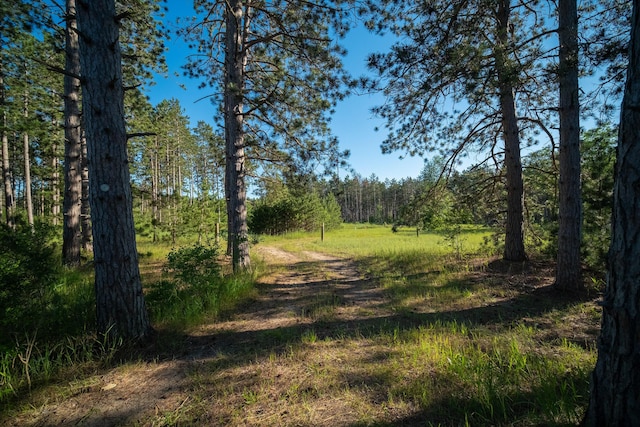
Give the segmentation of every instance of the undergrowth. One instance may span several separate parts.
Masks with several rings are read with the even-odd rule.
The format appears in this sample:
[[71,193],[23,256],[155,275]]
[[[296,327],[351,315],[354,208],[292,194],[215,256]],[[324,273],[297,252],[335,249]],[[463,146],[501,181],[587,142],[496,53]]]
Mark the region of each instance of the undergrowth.
[[[272,245],[291,251],[322,251],[355,259],[362,273],[383,292],[387,299],[362,311],[359,318],[340,319],[340,313],[349,301],[332,292],[317,292],[303,302],[291,325],[245,332],[243,345],[217,347],[215,355],[189,367],[189,397],[173,411],[165,411],[141,421],[141,425],[196,425],[206,421],[217,425],[393,425],[492,426],[577,425],[587,405],[589,375],[596,361],[595,340],[601,312],[591,295],[560,295],[549,292],[549,263],[502,264],[491,247],[483,243],[490,230],[457,229],[454,235],[407,232],[392,233],[389,228],[348,226],[326,234],[324,243],[314,234],[296,234],[277,238],[265,237],[259,245]],[[14,335],[0,358],[0,401],[5,409],[34,389],[61,377],[61,366],[82,377],[83,367],[104,367],[118,360],[123,344],[109,346],[96,339],[90,329],[92,312],[89,274],[68,272],[56,280],[54,301],[65,301],[59,315],[84,326],[63,338],[44,340],[40,330]],[[263,271],[274,272],[268,261],[253,260],[253,274],[226,276],[220,267],[221,256],[215,247],[188,246],[162,252],[164,272],[145,281],[148,306],[155,328],[180,332],[217,318],[243,299],[252,296],[254,283]],[[311,279],[323,269],[311,261],[296,266]],[[157,267],[156,249],[140,259]],[[295,297],[293,286],[286,297]]]
[[[13,402],[30,393],[35,388],[93,366],[108,366],[116,359],[127,358],[126,352],[135,357],[136,349],[120,341],[108,342],[97,336],[94,329],[95,315],[95,300],[92,281],[93,274],[90,268],[70,269],[59,268],[60,260],[46,230],[33,234],[30,230],[15,232],[7,230],[1,236],[4,240],[0,277],[3,283],[0,289],[0,306],[4,307],[0,322],[3,332],[0,336],[0,407],[7,411]],[[196,245],[170,250],[146,245],[146,252],[140,254],[141,271],[147,263],[157,268],[158,256],[153,253],[167,254],[162,280],[146,283],[145,289],[147,306],[155,328],[179,331],[217,316],[251,294],[255,280],[253,274],[224,276],[222,262],[216,247]]]

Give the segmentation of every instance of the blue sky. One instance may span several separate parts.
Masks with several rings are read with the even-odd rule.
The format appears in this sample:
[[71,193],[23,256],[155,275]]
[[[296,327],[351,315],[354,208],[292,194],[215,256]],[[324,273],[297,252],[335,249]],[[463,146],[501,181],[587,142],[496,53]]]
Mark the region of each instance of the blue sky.
[[[332,132],[339,138],[342,149],[349,149],[351,153],[349,162],[354,170],[363,177],[368,177],[374,174],[381,180],[417,177],[423,168],[424,159],[408,157],[399,159],[403,153],[381,154],[380,145],[385,136],[384,130],[375,131],[376,126],[382,128],[384,123],[371,114],[370,109],[384,101],[380,95],[353,95],[339,103],[332,119]],[[167,45],[168,50],[166,54],[169,70],[167,78],[159,76],[155,85],[147,93],[154,105],[165,99],[175,98],[179,100],[186,114],[194,125],[201,120],[210,122],[217,109],[206,99],[196,102],[208,94],[206,89],[198,89],[198,80],[183,77],[181,66],[185,63],[188,47],[174,35]],[[368,54],[374,51],[382,51],[391,44],[389,40],[371,34],[361,27],[350,32],[343,43],[349,53],[344,60],[345,66],[349,72],[356,76],[366,73],[365,61]],[[192,14],[192,1],[168,0],[169,13],[166,18],[167,27],[174,28],[175,17]],[[347,171],[341,171],[341,178],[346,175]]]

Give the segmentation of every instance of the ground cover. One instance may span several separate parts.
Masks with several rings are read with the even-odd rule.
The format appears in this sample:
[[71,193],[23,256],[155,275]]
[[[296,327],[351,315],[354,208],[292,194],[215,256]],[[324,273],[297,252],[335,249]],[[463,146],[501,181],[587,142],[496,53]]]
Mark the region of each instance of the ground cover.
[[451,245],[446,233],[416,234],[414,229],[392,233],[389,228],[346,227],[321,237],[314,233],[262,239],[252,247],[252,257],[261,270],[256,291],[249,299],[215,319],[178,332],[173,330],[132,361],[95,367],[41,388],[19,401],[0,420],[9,425],[306,425],[310,426],[417,425],[577,425],[587,403],[588,375],[595,362],[595,343],[600,315],[597,290],[578,295],[558,295],[551,290],[553,266],[541,260],[518,264],[501,263],[483,243],[490,231],[480,230],[458,234],[462,246]]

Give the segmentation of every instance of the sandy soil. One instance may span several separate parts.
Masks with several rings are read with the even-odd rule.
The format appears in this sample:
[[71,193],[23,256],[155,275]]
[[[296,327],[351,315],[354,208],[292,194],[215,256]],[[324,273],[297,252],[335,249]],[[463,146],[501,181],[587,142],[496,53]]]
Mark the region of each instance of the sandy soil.
[[253,346],[252,339],[257,331],[274,330],[317,321],[312,312],[319,295],[326,299],[328,295],[338,301],[332,313],[333,318],[348,321],[364,316],[381,316],[388,315],[381,292],[358,272],[353,262],[319,253],[307,252],[292,254],[274,247],[259,246],[254,249],[271,264],[279,264],[278,273],[263,280],[258,296],[229,318],[219,322],[200,326],[184,339],[185,344],[178,355],[166,360],[150,360],[115,368],[69,384],[58,384],[59,393],[46,392],[60,397],[53,401],[46,401],[38,406],[22,412],[20,416],[8,421],[8,426],[54,426],[71,425],[94,426],[137,425],[155,425],[161,414],[180,413],[180,409],[193,404],[192,382],[191,373],[200,366],[217,357],[222,349],[228,354],[232,346]]

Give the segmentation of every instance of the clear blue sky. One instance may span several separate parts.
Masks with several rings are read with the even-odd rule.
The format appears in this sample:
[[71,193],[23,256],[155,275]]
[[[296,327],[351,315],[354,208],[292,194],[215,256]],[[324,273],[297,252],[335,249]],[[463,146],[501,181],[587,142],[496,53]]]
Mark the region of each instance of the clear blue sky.
[[[381,154],[380,145],[385,136],[382,121],[374,117],[369,110],[374,106],[384,102],[381,96],[353,95],[339,103],[332,119],[332,132],[339,138],[341,148],[351,150],[349,162],[354,170],[363,177],[368,177],[374,174],[381,180],[417,177],[423,168],[423,159],[408,157],[402,159],[398,158],[404,153]],[[217,109],[206,99],[195,101],[208,95],[207,89],[198,89],[198,80],[183,77],[181,68],[189,51],[186,45],[174,35],[167,45],[168,50],[166,54],[169,70],[168,78],[157,77],[156,83],[147,94],[154,105],[164,99],[177,98],[194,125],[201,120],[210,122]],[[389,41],[368,33],[364,28],[357,28],[351,32],[343,42],[349,54],[343,59],[347,70],[357,77],[366,72],[365,60],[368,54],[374,51],[382,51],[390,45]],[[173,29],[175,25],[175,17],[193,14],[192,1],[168,0],[169,13],[166,18],[167,27]],[[347,172],[341,171],[341,178],[345,176]],[[375,132],[376,127],[383,129]]]

